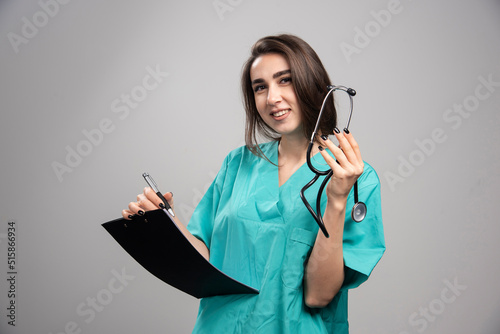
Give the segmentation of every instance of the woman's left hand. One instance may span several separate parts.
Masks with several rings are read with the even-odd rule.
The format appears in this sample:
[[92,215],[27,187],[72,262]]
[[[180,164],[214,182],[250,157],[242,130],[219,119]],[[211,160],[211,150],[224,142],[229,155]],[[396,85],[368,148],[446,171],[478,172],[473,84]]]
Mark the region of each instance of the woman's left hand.
[[320,145],[329,149],[335,155],[336,160],[325,151],[320,149],[320,153],[333,171],[333,175],[326,189],[326,192],[329,199],[338,200],[346,200],[351,189],[354,184],[363,171],[364,165],[358,145],[351,133],[345,130],[341,132],[336,129],[335,134],[340,146],[336,146],[331,140],[320,138]]

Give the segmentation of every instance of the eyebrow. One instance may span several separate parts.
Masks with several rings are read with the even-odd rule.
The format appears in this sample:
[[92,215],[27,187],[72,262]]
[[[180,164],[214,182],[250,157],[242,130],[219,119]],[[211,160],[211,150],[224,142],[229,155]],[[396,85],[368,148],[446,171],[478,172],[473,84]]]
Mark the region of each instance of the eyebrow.
[[[286,74],[290,74],[291,72],[291,70],[289,69],[281,71],[280,71],[273,74],[273,79],[275,79]],[[252,85],[260,83],[263,83],[264,81],[264,80],[260,78],[252,81]]]

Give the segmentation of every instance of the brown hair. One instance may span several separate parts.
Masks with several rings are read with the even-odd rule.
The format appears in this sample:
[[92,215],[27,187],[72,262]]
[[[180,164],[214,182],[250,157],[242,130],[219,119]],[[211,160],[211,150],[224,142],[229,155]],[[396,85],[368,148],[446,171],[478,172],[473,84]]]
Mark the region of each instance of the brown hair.
[[[268,36],[260,39],[252,46],[251,55],[244,65],[241,79],[244,105],[246,112],[245,142],[250,151],[260,157],[266,158],[258,145],[257,138],[258,133],[267,139],[279,140],[280,136],[262,120],[257,110],[250,75],[250,70],[253,63],[258,57],[267,54],[274,53],[282,55],[290,65],[292,84],[301,110],[304,135],[308,139],[312,136],[322,102],[328,91],[327,85],[331,84],[328,74],[316,53],[305,41],[294,35],[284,34],[273,36]],[[327,135],[332,134],[337,122],[337,116],[332,96],[326,104],[318,130],[323,134]]]

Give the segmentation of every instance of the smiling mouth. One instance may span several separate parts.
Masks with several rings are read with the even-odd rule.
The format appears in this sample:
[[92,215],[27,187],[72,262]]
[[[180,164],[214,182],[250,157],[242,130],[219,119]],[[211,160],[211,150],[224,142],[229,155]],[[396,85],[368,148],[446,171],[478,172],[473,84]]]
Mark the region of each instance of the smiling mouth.
[[292,109],[284,109],[286,110],[281,110],[270,114],[274,117],[279,117],[284,115],[288,113]]

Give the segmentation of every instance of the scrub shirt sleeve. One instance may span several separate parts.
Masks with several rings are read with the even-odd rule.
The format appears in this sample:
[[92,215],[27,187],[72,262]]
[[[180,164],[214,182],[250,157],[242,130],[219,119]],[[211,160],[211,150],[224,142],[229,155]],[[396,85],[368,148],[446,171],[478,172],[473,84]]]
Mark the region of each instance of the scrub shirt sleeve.
[[354,200],[352,194],[348,200],[343,241],[343,246],[345,269],[345,277],[342,289],[350,289],[355,288],[368,279],[372,271],[382,256],[385,250],[385,242],[382,221],[380,187],[380,181],[374,169],[365,162],[365,170],[358,180],[359,201],[365,202],[367,209],[367,214],[364,220],[358,223],[352,220],[350,208],[354,205]]
[[216,177],[209,188],[204,195],[194,211],[192,216],[186,228],[196,237],[205,243],[205,244],[210,250],[210,243],[215,219],[221,198],[222,191],[227,171],[229,156],[225,158],[225,159],[223,164]]

